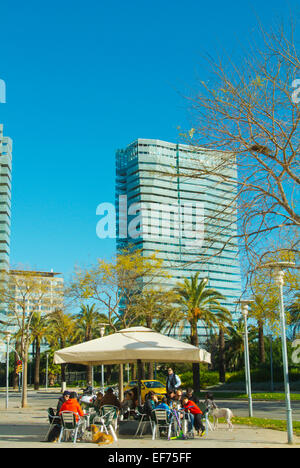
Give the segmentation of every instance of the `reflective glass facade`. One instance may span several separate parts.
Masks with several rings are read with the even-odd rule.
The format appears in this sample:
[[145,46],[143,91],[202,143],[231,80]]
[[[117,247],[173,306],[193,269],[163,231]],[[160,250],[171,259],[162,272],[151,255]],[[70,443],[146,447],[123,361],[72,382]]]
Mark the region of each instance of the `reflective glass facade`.
[[[11,208],[11,182],[12,160],[12,140],[8,137],[3,136],[3,125],[0,123],[0,269],[1,281],[5,280],[6,275],[9,271],[10,241]],[[6,313],[6,309],[5,304],[0,303],[0,321],[1,319],[1,315]]]
[[3,136],[3,125],[0,123],[0,270],[9,271],[10,237],[10,229],[11,207],[11,181],[12,159],[12,139]]
[[[195,272],[200,272],[200,278],[208,278],[210,287],[215,288],[227,298],[225,304],[236,318],[236,302],[241,296],[241,280],[237,241],[234,237],[237,231],[235,198],[236,194],[236,168],[234,163],[229,166],[223,174],[213,174],[199,177],[199,167],[204,164],[209,167],[212,159],[218,157],[218,153],[204,149],[194,149],[186,145],[179,145],[158,140],[138,139],[123,150],[118,150],[116,156],[117,250],[127,247],[141,248],[144,256],[156,251],[158,256],[164,259],[164,264],[171,276],[166,287],[172,287],[185,277],[190,278]],[[203,326],[199,328],[199,335],[206,335]]]

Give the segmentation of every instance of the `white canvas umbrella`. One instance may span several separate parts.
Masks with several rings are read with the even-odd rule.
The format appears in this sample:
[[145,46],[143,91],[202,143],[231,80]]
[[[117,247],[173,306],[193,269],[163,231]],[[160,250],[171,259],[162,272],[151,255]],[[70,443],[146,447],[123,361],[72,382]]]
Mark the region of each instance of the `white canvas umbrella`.
[[134,327],[119,331],[114,334],[86,342],[56,351],[54,355],[54,364],[74,363],[86,365],[113,364],[136,363],[140,360],[144,362],[174,362],[211,363],[211,354],[204,350],[183,342],[156,332],[150,329],[143,327]]
[[211,363],[211,358],[210,354],[204,350],[183,342],[156,332],[150,329],[143,327],[131,327],[133,328],[124,329],[113,334],[56,351],[54,355],[54,363],[58,364],[73,363],[86,365],[138,363],[138,383],[139,403],[141,400],[141,362],[170,362]]

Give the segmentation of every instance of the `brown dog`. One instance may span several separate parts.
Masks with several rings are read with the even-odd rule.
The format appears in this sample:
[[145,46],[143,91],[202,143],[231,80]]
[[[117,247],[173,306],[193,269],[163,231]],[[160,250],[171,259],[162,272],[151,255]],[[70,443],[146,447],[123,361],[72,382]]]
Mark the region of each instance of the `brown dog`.
[[99,428],[95,425],[91,425],[92,437],[92,442],[94,443],[98,443],[99,446],[103,445],[107,445],[113,443],[114,441],[113,437],[111,435],[101,432],[100,432]]

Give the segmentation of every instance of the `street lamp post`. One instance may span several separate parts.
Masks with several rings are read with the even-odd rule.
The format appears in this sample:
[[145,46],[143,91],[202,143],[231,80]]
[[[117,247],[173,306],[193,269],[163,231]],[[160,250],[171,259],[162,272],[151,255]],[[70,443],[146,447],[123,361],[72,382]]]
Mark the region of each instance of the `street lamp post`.
[[6,351],[6,409],[8,409],[9,403],[9,346],[10,338],[11,336],[9,332],[5,332],[6,338],[6,346],[7,344]]
[[260,268],[266,268],[270,269],[273,273],[275,283],[279,288],[279,299],[280,313],[281,331],[282,351],[283,367],[284,377],[285,393],[286,409],[287,423],[288,443],[291,444],[293,443],[293,428],[292,413],[290,395],[289,375],[288,366],[287,341],[286,340],[286,323],[284,305],[283,295],[284,275],[284,268],[296,268],[295,263],[291,262],[272,262],[260,266]]
[[271,383],[271,387],[270,389],[273,394],[274,390],[274,384],[273,367],[273,337],[272,333],[269,334],[270,344],[270,371]]
[[46,391],[48,391],[48,359],[49,355],[50,354],[46,353]]
[[245,368],[246,386],[248,398],[249,417],[253,417],[253,405],[252,398],[251,379],[250,364],[249,349],[248,332],[247,317],[248,319],[249,304],[253,302],[252,300],[240,300],[241,308],[241,312],[244,318],[244,326],[245,330],[244,337],[244,346]]

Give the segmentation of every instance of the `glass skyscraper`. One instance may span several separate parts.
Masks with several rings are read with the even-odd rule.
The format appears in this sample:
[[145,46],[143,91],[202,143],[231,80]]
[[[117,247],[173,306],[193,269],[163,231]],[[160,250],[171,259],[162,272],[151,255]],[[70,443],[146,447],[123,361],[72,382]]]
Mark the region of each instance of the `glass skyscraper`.
[[12,140],[8,137],[3,137],[3,125],[0,123],[0,271],[9,271],[10,239],[10,229],[11,207],[11,182],[12,160]]
[[[118,251],[127,248],[141,249],[144,256],[157,252],[157,256],[164,259],[164,265],[171,277],[165,286],[171,288],[184,278],[189,278],[198,271],[200,279],[207,278],[209,287],[216,289],[226,297],[225,305],[230,310],[234,318],[238,317],[236,301],[241,297],[241,281],[237,239],[236,187],[237,173],[234,162],[220,174],[213,173],[200,176],[200,166],[209,166],[212,160],[218,158],[220,153],[210,150],[175,144],[157,140],[138,139],[124,149],[118,150],[116,154],[116,177],[117,247]],[[206,336],[205,323],[199,326],[199,335]],[[187,329],[183,334],[189,334]]]
[[[0,270],[1,280],[5,279],[9,272],[10,241],[10,231],[11,209],[11,182],[12,160],[12,140],[8,137],[3,136],[3,124],[0,124]],[[0,314],[5,313],[5,306],[0,303]]]

